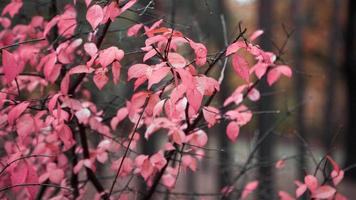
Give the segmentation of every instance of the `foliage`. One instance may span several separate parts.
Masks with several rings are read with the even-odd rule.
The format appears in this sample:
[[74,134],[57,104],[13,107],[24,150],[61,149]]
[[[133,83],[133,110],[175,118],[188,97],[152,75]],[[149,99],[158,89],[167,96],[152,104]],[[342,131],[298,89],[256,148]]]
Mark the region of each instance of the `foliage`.
[[[226,136],[233,142],[237,142],[241,128],[252,120],[253,114],[245,104],[248,99],[254,102],[260,100],[260,93],[255,87],[262,78],[266,77],[269,85],[276,83],[282,75],[292,77],[292,71],[288,66],[276,63],[277,55],[263,50],[254,42],[264,32],[259,30],[246,37],[246,30],[240,30],[239,34],[228,47],[214,56],[210,56],[205,45],[188,37],[172,27],[164,27],[164,20],[159,20],[150,25],[139,23],[132,25],[127,31],[127,37],[136,37],[141,34],[146,38],[144,45],[136,48],[142,50],[143,56],[131,63],[123,65],[127,50],[114,45],[103,49],[102,44],[111,23],[138,3],[134,0],[124,1],[109,1],[101,5],[89,0],[85,1],[87,8],[85,25],[91,30],[87,35],[79,34],[75,1],[65,7],[64,11],[47,20],[42,16],[34,16],[28,24],[13,24],[12,18],[20,12],[23,5],[22,0],[13,0],[2,10],[0,40],[2,58],[1,75],[2,87],[0,95],[0,126],[4,152],[1,157],[2,169],[0,174],[1,196],[6,199],[15,196],[19,199],[43,198],[48,199],[72,199],[84,196],[88,191],[87,182],[91,182],[97,191],[97,198],[107,199],[117,197],[124,200],[137,188],[129,188],[130,180],[121,190],[117,186],[124,178],[135,176],[144,180],[149,188],[144,197],[149,200],[160,182],[169,190],[174,189],[180,170],[196,171],[200,160],[204,157],[204,147],[208,141],[206,130],[223,121],[227,121]],[[82,83],[93,82],[100,91],[109,84],[134,84],[131,97],[127,97],[125,105],[117,109],[116,115],[107,118],[107,113],[92,100],[93,88],[86,88]],[[320,183],[315,175],[306,176],[304,182],[297,181],[296,198],[308,191],[313,198],[319,199],[336,197],[342,199],[341,194],[337,193],[335,187],[342,179],[344,173],[332,159],[328,158],[333,165],[332,183],[324,182]],[[224,78],[223,70],[218,80],[208,74],[213,67],[221,68],[217,61],[230,58],[234,72],[245,83],[236,86],[235,90],[225,101],[223,105],[211,106],[213,98],[219,94],[220,85]],[[159,150],[151,155],[140,151],[137,144],[141,140],[149,140],[158,132],[164,133],[160,139],[164,141]],[[95,173],[99,163],[111,169],[110,187],[105,188],[100,179]],[[245,198],[259,186],[258,181],[251,181],[244,188],[240,197]],[[221,196],[226,196],[237,190],[233,184],[221,190]],[[279,195],[282,199],[294,199],[287,193],[280,190]],[[118,128],[124,123],[130,123],[130,128]],[[91,141],[94,133],[101,141]],[[253,65],[248,59],[246,55],[254,57]],[[84,182],[79,182],[79,177],[87,177]],[[279,161],[278,168],[283,168],[283,161]],[[186,53],[192,51],[192,56]]]

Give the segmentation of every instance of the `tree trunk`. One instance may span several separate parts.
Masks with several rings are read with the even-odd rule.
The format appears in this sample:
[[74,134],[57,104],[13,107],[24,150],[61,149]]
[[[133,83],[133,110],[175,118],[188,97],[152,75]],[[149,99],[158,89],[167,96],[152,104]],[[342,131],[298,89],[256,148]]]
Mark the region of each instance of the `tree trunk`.
[[[291,11],[293,14],[293,22],[295,31],[293,35],[294,35],[293,40],[294,38],[293,64],[294,68],[300,72],[304,72],[304,65],[303,42],[303,33],[304,21],[305,19],[302,10],[302,2],[299,0],[293,0],[291,6]],[[294,77],[295,83],[294,81],[295,89],[295,96],[297,104],[301,104],[304,100],[305,88],[305,81],[303,73],[295,73]],[[297,161],[298,163],[297,170],[298,168],[298,176],[299,180],[303,180],[305,175],[305,170],[307,166],[305,155],[306,155],[306,148],[304,143],[299,140],[298,145],[298,154],[299,156]],[[296,116],[296,128],[299,135],[303,138],[307,137],[304,117],[304,106],[300,106],[297,111]]]
[[[356,163],[356,63],[355,61],[356,57],[355,48],[356,20],[355,22],[356,14],[356,1],[352,0],[349,0],[348,11],[345,40],[345,63],[344,65],[348,98],[347,96],[348,114],[348,127],[346,139],[346,166],[348,166]],[[352,180],[356,180],[356,168],[352,168],[348,173],[348,177],[352,179]]]
[[[260,182],[257,193],[259,199],[275,199],[274,196],[273,166],[268,165],[273,159],[273,149],[274,143],[273,134],[268,133],[268,130],[275,121],[276,119],[273,115],[269,114],[262,114],[258,116],[259,135],[258,139],[265,137],[265,134],[269,134],[259,148],[258,153],[258,165],[260,165],[258,168],[258,178]],[[272,34],[273,16],[273,8],[274,0],[259,0],[259,28],[263,29],[264,33],[260,39],[261,46],[265,50],[271,50],[272,48],[271,38]],[[273,95],[263,96],[259,102],[258,107],[260,111],[269,110],[274,110],[274,99]],[[266,83],[266,79],[264,78],[258,88],[262,94],[265,93],[269,93],[273,91],[273,87],[268,87]]]

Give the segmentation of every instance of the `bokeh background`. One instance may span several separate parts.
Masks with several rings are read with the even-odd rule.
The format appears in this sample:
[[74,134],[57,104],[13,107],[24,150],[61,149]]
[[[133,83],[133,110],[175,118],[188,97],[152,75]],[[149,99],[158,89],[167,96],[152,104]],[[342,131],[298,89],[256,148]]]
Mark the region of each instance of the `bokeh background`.
[[[110,33],[105,40],[106,46],[115,44],[129,52],[135,52],[144,41],[144,37],[132,39],[127,38],[125,31],[136,22],[149,24],[163,17],[165,26],[172,27],[183,32],[196,41],[206,44],[211,55],[220,51],[226,46],[225,35],[230,43],[239,32],[239,26],[247,29],[248,34],[262,28],[265,33],[257,42],[265,49],[274,52],[280,56],[282,62],[290,66],[294,70],[292,79],[283,78],[273,88],[266,88],[263,84],[259,85],[262,95],[261,103],[248,105],[255,114],[252,123],[242,129],[238,141],[234,144],[228,141],[225,134],[225,123],[208,131],[210,138],[206,151],[206,157],[202,160],[196,173],[184,172],[179,177],[178,186],[173,192],[174,199],[214,199],[222,187],[226,186],[239,171],[251,152],[255,141],[270,130],[274,131],[262,145],[253,159],[254,166],[237,184],[243,185],[246,181],[258,179],[262,182],[259,191],[251,198],[264,199],[275,199],[278,190],[285,190],[294,195],[295,186],[293,180],[302,180],[306,173],[313,173],[317,163],[326,155],[331,155],[339,164],[347,169],[344,182],[339,186],[342,192],[351,199],[356,195],[356,171],[353,167],[356,162],[356,69],[355,32],[356,24],[355,17],[356,9],[354,0],[196,0],[139,0],[139,5],[116,21],[110,28]],[[124,103],[132,86],[124,81],[118,86],[111,85],[100,91],[88,83],[87,87],[93,91],[95,100],[109,115]],[[25,4],[21,11],[22,15],[15,17],[16,23],[28,22],[31,16],[37,15],[52,16],[50,6],[52,0],[24,0]],[[228,65],[225,79],[221,88],[222,94],[213,104],[219,105],[241,82]],[[143,141],[141,148],[146,152],[155,152],[156,143]],[[84,3],[80,0],[76,6],[79,18],[83,21],[85,17]],[[286,166],[282,169],[275,169],[275,162],[282,158],[286,159]],[[56,0],[58,12],[63,11],[66,1]],[[133,53],[124,60],[129,63],[135,60],[139,55]],[[213,74],[217,77],[223,63],[219,63]],[[0,1],[0,9],[9,1]],[[90,30],[84,26],[80,31]]]

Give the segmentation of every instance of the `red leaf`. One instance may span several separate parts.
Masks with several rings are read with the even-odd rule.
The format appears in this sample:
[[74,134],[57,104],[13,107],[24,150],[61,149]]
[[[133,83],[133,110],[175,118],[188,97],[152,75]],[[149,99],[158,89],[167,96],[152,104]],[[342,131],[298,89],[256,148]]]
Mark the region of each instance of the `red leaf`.
[[118,62],[113,62],[112,67],[113,82],[116,84],[118,84],[120,80],[121,64]]
[[67,150],[71,148],[75,143],[74,138],[73,140],[73,135],[71,129],[65,124],[63,123],[59,125],[56,128],[57,133],[59,137],[63,143],[65,148],[63,149],[66,150]]
[[284,191],[279,191],[278,194],[280,200],[293,200],[296,198],[294,198],[288,193]]
[[154,84],[158,83],[164,78],[165,78],[170,71],[170,68],[168,67],[163,67],[161,68],[156,70],[152,72],[151,76],[148,77],[148,89]]
[[131,0],[128,2],[122,7],[121,12],[123,12],[132,7],[137,1],[138,0]]
[[52,53],[46,56],[44,68],[44,74],[46,79],[53,83],[54,83],[58,76],[59,76],[60,70],[60,65],[55,65],[57,61],[57,57],[55,52]]
[[171,65],[176,68],[183,68],[185,67],[187,63],[184,57],[177,53],[169,53],[168,56],[168,60]]
[[28,102],[23,102],[19,104],[12,108],[8,115],[8,122],[11,127],[14,123],[22,113],[26,110],[30,103]]
[[312,193],[312,198],[321,199],[327,199],[332,197],[336,192],[335,188],[332,187],[327,185],[324,185],[319,187],[313,192]]
[[290,78],[292,76],[292,72],[290,68],[288,66],[282,65],[280,66],[278,66],[269,71],[267,75],[267,81],[269,85],[271,85],[275,83],[280,77],[281,73],[282,74]]
[[336,186],[337,185],[343,180],[344,176],[344,171],[342,170],[338,170],[340,171],[333,170],[331,173],[331,177],[333,181],[333,184]]
[[145,76],[148,68],[150,68],[150,66],[145,64],[136,64],[134,65],[133,65],[129,68],[128,73],[128,80],[130,80],[134,78],[138,78],[142,76]]
[[102,68],[98,68],[100,69],[97,69],[93,78],[95,84],[98,88],[100,90],[106,85],[109,79],[106,75],[106,70],[103,70]]
[[124,56],[124,51],[115,47],[109,47],[109,48],[102,50],[99,53],[98,60],[102,66],[102,67],[106,67],[112,63],[116,60],[116,61],[120,61]]
[[328,160],[332,165],[334,170],[338,172],[340,171],[340,168],[338,164],[328,155],[326,158],[328,159]]
[[93,29],[95,30],[98,25],[100,24],[103,19],[104,15],[101,6],[97,5],[92,5],[88,10],[86,16],[87,21],[88,21],[92,28]]
[[279,160],[278,160],[275,165],[275,166],[277,169],[281,169],[285,167],[285,160],[283,159]]
[[236,142],[236,140],[239,134],[239,130],[240,128],[237,122],[233,121],[232,121],[228,124],[227,129],[227,135],[229,139],[233,142]]
[[263,34],[265,32],[262,30],[258,30],[256,31],[252,34],[251,35],[249,38],[250,41],[253,41]]
[[195,53],[196,59],[195,63],[200,66],[204,65],[206,63],[207,57],[207,50],[205,46],[204,45],[200,43],[196,43],[192,41],[190,41],[190,44],[193,49]]
[[248,83],[249,81],[249,65],[247,61],[241,56],[237,54],[234,54],[232,58],[232,64],[235,71],[242,79]]
[[11,183],[12,185],[16,185],[25,183],[27,178],[28,170],[27,165],[25,161],[19,161],[16,165],[12,170],[10,173]]
[[3,70],[5,77],[6,82],[9,83],[15,79],[17,75],[21,73],[23,71],[24,65],[20,65],[17,60],[15,56],[11,53],[6,50],[2,50],[2,54]]
[[246,43],[243,41],[238,41],[228,46],[226,53],[226,56],[228,56],[232,54],[237,52],[240,48],[242,48],[246,47]]
[[219,110],[214,107],[210,106],[206,107],[203,108],[203,113],[204,119],[208,122],[208,126],[209,128],[215,125],[220,114],[219,115]]
[[315,191],[317,189],[319,185],[318,181],[316,177],[312,175],[307,175],[306,177],[305,175],[304,181],[306,185],[311,192]]
[[30,135],[30,133],[34,131],[35,129],[35,122],[33,118],[30,114],[24,114],[24,115],[20,117],[16,124],[16,130],[18,135],[22,138],[24,138]]
[[[38,176],[35,169],[31,164],[27,162],[28,173],[27,176],[26,183],[38,184],[39,182]],[[31,197],[31,199],[35,199],[37,193],[39,188],[37,187],[39,186],[27,186],[27,189]]]
[[43,36],[47,36],[47,35],[54,26],[57,25],[58,22],[60,18],[58,17],[60,16],[55,16],[57,17],[52,18],[46,25],[43,32]]
[[84,49],[91,57],[95,56],[98,51],[97,47],[96,47],[95,43],[85,43],[84,45]]
[[245,186],[243,191],[242,194],[242,199],[244,199],[258,187],[259,183],[258,181],[254,181],[250,182]]
[[187,90],[186,92],[186,96],[189,103],[196,113],[197,112],[198,112],[201,105],[203,99],[203,95],[194,87],[192,88]]
[[130,27],[127,32],[127,36],[130,37],[135,36],[137,35],[139,30],[143,27],[143,25],[141,22],[140,24],[136,24]]
[[11,17],[11,18],[15,16],[14,15],[18,13],[23,4],[22,0],[12,0],[11,3],[7,4],[3,9],[2,12],[2,16],[8,13]]

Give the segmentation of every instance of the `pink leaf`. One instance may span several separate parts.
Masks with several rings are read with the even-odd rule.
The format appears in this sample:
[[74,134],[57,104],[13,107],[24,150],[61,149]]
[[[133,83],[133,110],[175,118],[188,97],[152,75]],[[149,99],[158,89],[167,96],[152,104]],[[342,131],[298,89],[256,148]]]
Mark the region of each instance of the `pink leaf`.
[[304,194],[307,189],[307,188],[306,184],[299,184],[297,189],[296,190],[296,197],[298,198]]
[[331,177],[334,185],[336,186],[343,180],[344,176],[344,171],[342,170],[338,170],[340,171],[333,170],[331,173]]
[[332,165],[334,170],[338,172],[340,171],[340,168],[338,164],[328,155],[326,158],[328,159],[328,160]]
[[257,101],[259,100],[261,95],[260,96],[260,92],[255,88],[252,88],[248,94],[248,98],[252,101]]
[[219,110],[214,107],[210,106],[208,107],[204,107],[203,112],[204,119],[208,122],[208,126],[209,128],[215,125],[215,123],[216,123],[219,116]]
[[278,194],[280,200],[293,200],[296,198],[294,198],[288,193],[284,191],[279,191]]
[[60,70],[60,67],[57,65],[55,65],[57,61],[57,57],[55,52],[46,56],[46,62],[44,66],[44,74],[46,79],[53,83],[57,78],[59,74]]
[[71,129],[65,124],[63,123],[59,125],[56,128],[57,133],[59,137],[63,143],[65,148],[64,149],[64,150],[68,150],[69,149],[75,144],[73,137]]
[[47,36],[47,35],[54,26],[57,25],[58,22],[60,18],[57,16],[56,16],[50,20],[45,27],[43,32],[43,36]]
[[35,129],[35,122],[33,118],[30,114],[23,114],[25,115],[21,116],[19,120],[17,121],[16,126],[17,133],[21,138],[25,138],[30,135],[30,133],[34,131]]
[[137,1],[138,0],[131,0],[128,2],[122,7],[121,12],[123,12],[132,7]]
[[244,199],[258,187],[259,183],[258,181],[254,181],[250,182],[245,186],[243,191],[242,194],[242,199]]
[[168,60],[171,65],[176,68],[183,68],[185,67],[187,63],[184,57],[177,53],[169,53],[168,56]]
[[144,56],[143,60],[144,62],[156,55],[157,53],[155,49],[151,49],[151,50],[147,52]]
[[283,159],[279,160],[278,160],[275,165],[275,166],[277,169],[281,169],[285,167],[285,160]]
[[112,70],[113,80],[115,84],[118,84],[120,80],[121,64],[118,62],[113,62],[112,66]]
[[290,78],[292,76],[292,72],[290,68],[289,67],[284,65],[279,65],[281,66],[278,66],[269,71],[267,75],[267,81],[269,85],[271,85],[275,83],[280,77],[281,73],[282,74]]
[[90,68],[84,65],[78,65],[78,66],[71,68],[68,73],[70,75],[76,74],[87,73],[91,73],[95,70],[92,68]]
[[126,107],[124,107],[118,110],[116,115],[111,121],[111,127],[114,131],[115,130],[117,126],[121,121],[127,117],[128,113],[128,111]]
[[289,79],[292,75],[292,71],[289,66],[283,65],[279,65],[281,66],[277,66],[278,71],[285,76],[287,76]]
[[244,41],[238,41],[228,46],[226,53],[226,56],[228,56],[232,54],[237,52],[240,48],[242,48],[246,47],[246,45]]
[[265,32],[262,30],[258,30],[254,32],[249,38],[250,41],[253,41],[263,34]]
[[85,3],[88,8],[89,4],[90,6],[91,0],[85,0]]
[[190,44],[193,49],[195,53],[196,59],[196,61],[195,61],[197,65],[201,66],[205,64],[207,59],[207,51],[206,47],[202,44],[200,43],[196,43],[192,41],[190,41]]
[[189,142],[191,144],[195,146],[202,147],[206,145],[208,141],[208,139],[207,135],[204,131],[200,130],[199,130],[195,132],[194,133],[189,135],[187,138],[187,139]]
[[54,170],[50,171],[49,178],[51,182],[58,184],[60,184],[62,180],[63,180],[65,175],[62,169],[52,169]]
[[130,80],[134,78],[138,78],[142,76],[146,75],[146,72],[148,68],[149,68],[151,67],[145,64],[134,64],[136,65],[132,65],[128,70],[128,80]]
[[2,12],[2,16],[8,13],[11,17],[11,18],[15,16],[14,15],[18,13],[23,4],[22,0],[11,0],[11,3],[7,4],[3,9]]
[[335,188],[332,187],[327,185],[324,185],[319,187],[314,191],[312,193],[312,198],[321,199],[327,199],[332,197],[336,192]]
[[175,184],[175,178],[170,174],[166,174],[162,176],[162,182],[164,185],[165,186],[170,189],[171,188],[173,188]]
[[312,175],[307,175],[306,177],[305,175],[304,181],[306,185],[311,192],[315,191],[317,189],[319,185],[318,181],[316,177]]
[[86,16],[87,21],[88,21],[92,28],[93,29],[95,30],[96,28],[100,23],[103,19],[104,15],[101,6],[97,5],[92,5],[88,10]]
[[203,99],[203,95],[194,87],[192,88],[187,90],[186,92],[186,96],[188,100],[189,103],[196,113],[197,112],[198,112],[201,105]]
[[151,76],[148,79],[148,88],[149,88],[154,84],[158,83],[164,78],[165,78],[170,71],[170,68],[168,67],[163,67],[161,68],[156,70],[152,72]]
[[159,170],[160,170],[166,165],[167,161],[162,152],[159,152],[155,154],[150,157],[150,161],[155,168]]
[[240,128],[237,122],[233,121],[232,121],[228,124],[227,129],[227,135],[229,139],[233,142],[236,142],[236,140],[239,134],[239,130]]
[[[27,163],[28,173],[26,179],[26,183],[38,184],[39,183],[38,176],[34,167],[34,166],[31,165],[33,164]],[[39,186],[28,186],[26,187],[30,195],[31,199],[35,199],[37,193],[39,188],[37,187]]]
[[14,167],[10,173],[11,184],[14,185],[22,184],[25,183],[27,177],[28,171],[27,165],[25,161],[19,161],[19,163]]
[[24,65],[20,65],[17,60],[14,54],[11,53],[6,50],[2,50],[2,54],[3,70],[5,77],[6,82],[9,83],[15,79],[17,75],[21,73],[23,71]]
[[98,88],[100,90],[106,85],[109,79],[106,75],[106,70],[101,69],[103,68],[98,68],[100,69],[97,69],[93,78],[93,80],[95,84]]
[[8,115],[8,122],[11,127],[14,123],[19,117],[27,108],[30,104],[29,102],[23,102],[19,104],[12,108]]
[[124,51],[113,46],[106,49],[100,51],[99,53],[98,60],[102,66],[102,67],[106,67],[112,63],[116,60],[116,61],[120,61],[124,56]]
[[85,43],[84,45],[84,49],[91,57],[95,56],[98,51],[97,47],[96,47],[95,43]]
[[275,67],[274,69],[270,70],[267,75],[267,81],[270,86],[274,84],[279,78],[281,74]]
[[234,54],[232,58],[232,64],[235,71],[244,81],[249,82],[249,65],[247,61],[241,56],[237,54]]
[[141,28],[143,27],[143,25],[141,22],[140,24],[136,24],[130,27],[127,32],[127,36],[129,37],[136,36]]
[[62,80],[60,87],[60,90],[62,94],[67,94],[69,89],[70,80],[70,76],[69,73],[67,73]]

